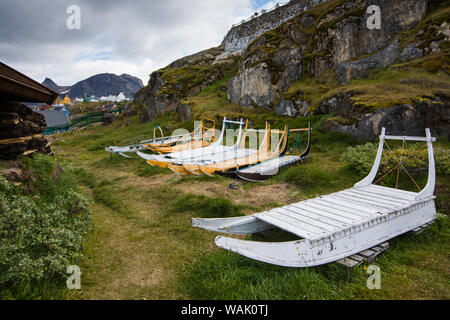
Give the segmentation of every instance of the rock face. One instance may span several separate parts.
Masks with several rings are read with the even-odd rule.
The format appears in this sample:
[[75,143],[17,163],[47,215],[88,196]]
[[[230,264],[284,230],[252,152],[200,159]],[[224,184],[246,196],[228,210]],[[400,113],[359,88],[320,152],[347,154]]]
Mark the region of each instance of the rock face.
[[347,83],[353,79],[359,79],[364,78],[368,75],[369,71],[376,68],[389,66],[395,62],[399,55],[399,46],[398,39],[396,38],[381,51],[369,57],[360,59],[355,61],[346,61],[342,63],[336,64],[335,71],[336,69],[336,75],[340,83]]
[[300,48],[286,46],[272,55],[261,52],[257,55],[253,55],[244,60],[241,65],[238,74],[229,81],[228,88],[228,98],[231,102],[240,104],[245,107],[253,106],[258,107],[271,108],[280,97],[280,93],[287,90],[292,83],[300,78],[302,69],[302,53]]
[[143,83],[139,78],[131,76],[132,75],[123,74],[119,76],[114,74],[104,73],[106,74],[98,74],[78,82],[72,86],[59,86],[49,78],[46,78],[42,84],[55,91],[63,95],[67,94],[71,99],[76,98],[81,98],[93,96],[99,97],[113,95],[123,92],[126,97],[128,98],[132,97],[135,93],[143,87]]
[[226,53],[220,48],[212,48],[175,61],[165,68],[159,70],[152,73],[149,80],[148,85],[136,93],[134,97],[133,104],[139,112],[141,122],[151,121],[157,115],[169,111],[176,111],[181,122],[190,119],[191,113],[189,106],[184,105],[180,102],[183,98],[193,96],[197,94],[209,85],[222,78],[233,69],[240,53]]
[[298,112],[294,105],[292,101],[282,99],[276,108],[276,112],[277,114],[291,117],[295,118]]
[[177,118],[179,122],[191,120],[192,117],[191,110],[189,106],[180,102],[178,102],[176,110],[177,114]]
[[33,152],[50,153],[51,150],[46,139],[42,135],[46,127],[45,119],[42,115],[34,112],[29,108],[23,104],[14,102],[0,101],[0,128],[2,129],[0,133],[0,158],[5,160],[14,159],[23,154],[28,154]]
[[[346,83],[353,79],[364,78],[371,69],[390,65],[397,60],[400,55],[399,41],[394,35],[415,26],[427,14],[428,0],[395,1],[377,0],[359,0],[357,1],[337,1],[324,3],[303,12],[277,28],[264,34],[252,42],[246,50],[237,75],[229,83],[228,99],[245,107],[252,106],[273,108],[280,103],[281,93],[285,92],[293,82],[299,79],[302,74],[319,79],[334,77],[341,83]],[[377,5],[383,9],[381,29],[370,30],[366,27],[368,16],[367,11],[368,5]],[[407,50],[402,54],[405,59],[418,55],[417,51]]]
[[422,100],[415,101],[411,104],[398,104],[385,109],[383,108],[370,113],[362,113],[353,103],[350,99],[351,94],[333,97],[324,101],[319,108],[317,114],[336,114],[338,117],[331,119],[325,123],[325,128],[329,130],[347,133],[360,140],[375,140],[380,133],[383,126],[391,135],[412,135],[423,136],[425,128],[430,128],[434,135],[450,138],[450,102],[445,98],[437,98],[433,100],[426,101]]
[[266,32],[274,29],[286,21],[287,21],[306,9],[321,2],[325,2],[328,0],[291,0],[286,4],[277,8],[269,12],[259,14],[248,21],[233,27],[226,35],[221,45],[228,52],[233,52],[246,49],[249,44],[260,35]]

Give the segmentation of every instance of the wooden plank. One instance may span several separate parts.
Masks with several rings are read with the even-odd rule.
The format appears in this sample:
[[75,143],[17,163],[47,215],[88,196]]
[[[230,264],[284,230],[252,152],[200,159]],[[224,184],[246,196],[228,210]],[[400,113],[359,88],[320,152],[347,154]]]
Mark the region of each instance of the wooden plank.
[[350,258],[359,262],[363,262],[365,260],[364,257],[358,254],[355,254],[350,257]]
[[367,205],[349,203],[348,201],[340,199],[327,196],[316,198],[321,201],[319,203],[325,202],[329,203],[331,206],[339,208],[347,212],[350,212],[362,217],[371,217],[378,214],[382,211],[388,212],[388,209],[374,208]]
[[266,212],[261,214],[256,214],[255,217],[265,222],[275,226],[281,229],[299,236],[306,239],[314,239],[322,237],[322,235],[313,232],[306,227],[301,228],[300,226],[287,223],[283,220],[272,215],[268,215]]
[[366,204],[378,209],[388,209],[391,211],[397,207],[394,207],[396,206],[383,204],[375,201],[364,199],[358,198],[351,195],[346,194],[342,193],[341,193],[330,195],[333,197],[351,202],[357,204]]
[[402,195],[406,195],[417,196],[417,193],[400,189],[397,189],[383,186],[372,184],[369,186],[377,189],[382,190],[386,192],[390,192],[395,193]]
[[[400,140],[404,141],[405,140],[410,141],[414,141],[427,142],[430,140],[426,137],[410,136],[400,136],[386,135],[385,138],[387,140]],[[436,141],[436,138],[431,138],[432,143],[433,142]]]
[[30,140],[34,138],[38,138],[42,137],[42,134],[36,134],[31,136],[15,138],[5,139],[0,140],[0,144],[8,144],[21,143]]
[[312,226],[320,229],[328,234],[332,233],[340,229],[333,226],[331,226],[322,222],[319,220],[310,218],[307,216],[287,209],[283,207],[284,208],[279,208],[276,210],[278,214],[280,214],[290,219],[293,219],[302,223],[306,223]]
[[395,192],[395,190],[399,190],[398,189],[386,188],[381,189],[374,185],[369,185],[369,186],[362,188],[356,190],[363,190],[376,193],[382,195],[384,195],[409,201],[411,201],[415,199],[417,195],[412,194],[408,194]]
[[353,191],[362,195],[372,197],[383,200],[391,201],[395,203],[398,203],[409,204],[413,201],[404,199],[398,197],[381,194],[370,190],[356,189],[353,190]]
[[330,231],[312,224],[310,220],[307,221],[294,218],[284,214],[283,210],[279,210],[282,208],[278,208],[271,210],[265,214],[274,217],[283,221],[286,223],[292,224],[294,227],[298,227],[311,233],[319,236],[323,236],[327,235],[331,232]]
[[352,268],[357,266],[362,263],[349,258],[343,258],[345,259],[338,260],[337,263],[346,267]]
[[417,235],[421,233],[425,230],[430,226],[436,222],[434,220],[430,222],[416,228],[411,231],[411,232],[413,235]]
[[351,268],[359,265],[366,261],[370,263],[372,263],[375,259],[378,256],[382,253],[388,250],[389,246],[389,242],[386,242],[365,250],[341,260],[337,261],[337,263]]
[[404,204],[403,205],[396,201],[392,200],[387,200],[378,198],[371,195],[365,195],[353,190],[346,190],[341,193],[355,198],[364,200],[371,201],[377,205],[382,205],[394,207],[394,208],[400,206],[405,206],[406,203]]
[[[309,204],[297,203],[290,206],[305,210],[309,212],[315,213],[318,215],[326,215],[326,212],[325,212],[314,206],[310,203]],[[339,222],[340,223],[349,224],[353,224],[358,222],[361,218],[354,218],[336,214],[334,215],[331,214],[327,215],[329,218]]]
[[368,216],[364,214],[358,214],[353,211],[349,210],[341,210],[341,208],[334,206],[322,201],[321,198],[313,201],[306,201],[302,203],[294,204],[297,205],[306,206],[309,208],[313,208],[318,211],[330,216],[330,218],[334,216],[338,220],[343,222],[350,221],[351,223],[355,223],[367,220]]
[[312,219],[318,224],[318,226],[322,225],[328,230],[333,231],[348,227],[349,225],[329,218],[326,216],[312,212],[311,211],[294,206],[287,206],[285,207],[279,208],[290,212],[289,215],[295,215]]
[[376,254],[378,252],[374,251],[373,251],[369,249],[367,250],[365,250],[359,253],[359,255],[364,256],[362,257],[368,258]]

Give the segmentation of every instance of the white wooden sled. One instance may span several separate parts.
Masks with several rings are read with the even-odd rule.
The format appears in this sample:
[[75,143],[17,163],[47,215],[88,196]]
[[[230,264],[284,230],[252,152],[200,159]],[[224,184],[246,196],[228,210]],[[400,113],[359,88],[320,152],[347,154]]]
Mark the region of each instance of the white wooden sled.
[[[128,158],[132,158],[126,154],[129,153],[135,153],[142,150],[146,150],[143,144],[155,144],[162,145],[174,143],[178,141],[190,142],[192,138],[193,140],[198,139],[201,135],[201,133],[195,132],[193,135],[192,133],[181,135],[177,135],[164,137],[162,129],[158,126],[156,126],[153,133],[154,137],[153,139],[143,140],[145,141],[140,141],[138,145],[118,146],[111,146],[105,147],[105,151],[112,154],[118,154],[122,156]],[[160,132],[162,137],[156,138],[156,129],[159,129]]]
[[[218,219],[192,219],[192,225],[208,230],[228,234],[251,234],[275,228],[279,228],[298,236],[301,240],[277,243],[249,241],[220,236],[215,241],[217,246],[243,255],[253,259],[276,265],[291,267],[307,267],[321,265],[339,260],[373,247],[399,235],[435,220],[436,216],[434,189],[435,185],[435,169],[432,142],[436,140],[431,137],[430,130],[426,128],[426,137],[414,137],[386,136],[383,127],[376,159],[372,169],[367,177],[349,189],[248,216],[242,217]],[[428,182],[424,189],[418,193],[380,186],[372,184],[379,168],[383,151],[384,142],[389,139],[394,140],[427,141],[429,163]]]
[[[227,155],[231,154],[237,156],[248,153],[249,151],[240,149],[239,146],[244,131],[243,127],[246,123],[241,119],[237,121],[228,120],[224,118],[221,132],[219,136],[219,139],[208,146],[200,148],[180,151],[161,155],[152,155],[140,152],[137,152],[137,155],[145,160],[148,160],[166,162],[176,164],[181,164],[189,161],[193,162],[197,161],[201,162],[205,159],[210,159],[226,153]],[[234,124],[239,126],[237,137],[237,142],[231,146],[224,145],[225,133],[227,124]],[[255,150],[251,152],[257,152]]]

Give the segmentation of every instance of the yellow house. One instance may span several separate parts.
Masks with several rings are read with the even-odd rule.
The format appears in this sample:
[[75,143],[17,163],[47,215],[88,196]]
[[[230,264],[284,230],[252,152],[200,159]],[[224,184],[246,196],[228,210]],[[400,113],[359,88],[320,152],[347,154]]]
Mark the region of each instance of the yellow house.
[[64,104],[69,104],[70,106],[71,102],[70,98],[66,95],[64,99],[59,103]]

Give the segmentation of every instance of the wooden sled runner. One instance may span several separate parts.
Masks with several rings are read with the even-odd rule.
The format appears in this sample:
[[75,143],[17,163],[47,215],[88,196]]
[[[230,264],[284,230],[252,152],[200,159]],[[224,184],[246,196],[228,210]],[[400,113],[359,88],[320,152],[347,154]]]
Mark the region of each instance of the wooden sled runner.
[[[386,136],[383,127],[375,162],[368,176],[349,189],[256,214],[244,217],[217,219],[192,219],[192,226],[227,234],[251,234],[275,228],[279,228],[296,235],[302,239],[294,241],[276,243],[249,241],[220,236],[215,241],[217,246],[237,253],[253,259],[276,265],[290,267],[311,267],[337,261],[385,242],[392,238],[435,220],[436,216],[434,189],[435,185],[435,169],[432,143],[436,140],[431,137],[430,130],[426,128],[426,137],[414,137]],[[427,142],[429,167],[427,185],[419,192],[412,192],[372,184],[380,166],[385,140],[422,141]]]

